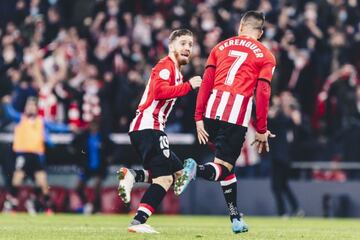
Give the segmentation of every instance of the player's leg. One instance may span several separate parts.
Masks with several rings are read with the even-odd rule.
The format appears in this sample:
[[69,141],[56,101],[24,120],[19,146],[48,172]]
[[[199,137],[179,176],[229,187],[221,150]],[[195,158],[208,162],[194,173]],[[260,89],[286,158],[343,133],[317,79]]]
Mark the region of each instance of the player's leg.
[[15,159],[15,170],[12,177],[11,181],[10,194],[7,194],[5,203],[4,204],[4,210],[2,211],[8,212],[6,211],[11,211],[17,208],[19,202],[18,201],[18,194],[19,188],[21,185],[25,177],[25,170],[24,170],[26,158],[23,154],[17,154],[16,158]]
[[4,206],[3,211],[5,212],[15,211],[19,203],[18,198],[18,194],[19,188],[21,185],[25,176],[25,172],[22,170],[18,169],[14,171],[11,183],[10,191],[9,194],[6,195],[6,199],[4,203]]
[[51,198],[50,197],[49,184],[48,186],[47,174],[45,170],[45,159],[44,155],[32,154],[29,155],[32,161],[27,162],[27,165],[29,162],[28,169],[29,175],[33,175],[35,182],[38,187],[40,187],[42,194],[42,201],[39,202],[43,202],[44,208],[47,214],[49,215],[53,214]]
[[88,177],[87,177],[85,172],[81,172],[79,178],[79,179],[76,185],[75,190],[77,194],[80,199],[82,207],[83,206],[84,206],[85,203],[86,205],[87,199],[85,192],[85,188]]
[[91,213],[101,212],[101,195],[102,183],[103,177],[100,175],[96,175],[94,178],[94,191],[95,197],[94,201],[92,205],[93,205],[93,209],[92,209]]
[[47,179],[47,173],[43,170],[39,170],[34,173],[34,176],[36,184],[36,185],[40,187],[42,192],[43,200],[45,208],[45,212],[50,215],[51,214],[53,213],[52,209],[52,205],[50,196],[49,187]]
[[174,171],[172,165],[172,159],[166,134],[164,132],[151,130],[148,131],[144,130],[144,134],[140,133],[140,136],[147,137],[135,142],[134,145],[138,148],[143,160],[144,168],[150,170],[153,175],[152,183],[145,193],[140,203],[137,213],[128,228],[128,231],[133,232],[158,233],[154,229],[145,223],[162,201],[173,182],[173,177]]
[[[141,169],[133,169],[122,167],[117,172],[117,176],[119,180],[118,193],[120,197],[125,203],[129,203],[131,199],[131,191],[133,187],[135,182],[140,182],[151,183],[152,175],[149,170]],[[138,131],[129,133],[129,138],[130,136],[131,143],[143,163],[145,159],[150,158],[149,154],[152,150],[154,143],[155,138],[152,130],[147,129],[147,130]],[[158,138],[156,141],[159,142]]]
[[220,182],[225,200],[227,204],[229,211],[230,219],[232,223],[232,229],[234,233],[248,232],[248,227],[242,218],[238,210],[237,203],[237,180],[233,170],[233,168],[240,154],[243,143],[245,139],[247,128],[227,123],[221,123],[218,133],[215,140],[216,146],[215,158],[214,163],[226,168],[229,171],[222,172]]
[[291,169],[290,168],[289,164],[285,163],[281,163],[283,164],[282,170],[283,168],[283,176],[282,180],[283,192],[285,196],[288,200],[291,208],[291,215],[296,216],[300,216],[300,217],[304,216],[305,212],[299,207],[299,204],[294,193],[293,192],[289,184],[289,178]]
[[[207,123],[213,124],[215,123],[219,125],[214,137],[214,140],[216,149],[214,161],[201,165],[196,165],[196,176],[197,176],[210,181],[220,181],[223,193],[228,207],[234,233],[244,232],[248,231],[248,227],[242,220],[237,207],[237,182],[236,177],[232,170],[239,155],[244,141],[245,140],[246,128],[232,124],[218,121],[207,121]],[[193,160],[189,160],[185,165],[184,170],[185,174],[190,171],[186,170],[191,167]]]
[[162,176],[154,178],[152,183],[145,193],[143,197],[140,202],[139,207],[135,216],[128,229],[131,232],[141,232],[143,228],[143,230],[148,233],[158,233],[152,229],[147,226],[138,226],[140,225],[144,225],[148,219],[154,212],[161,202],[162,201],[173,182],[173,178],[171,174],[166,176]]

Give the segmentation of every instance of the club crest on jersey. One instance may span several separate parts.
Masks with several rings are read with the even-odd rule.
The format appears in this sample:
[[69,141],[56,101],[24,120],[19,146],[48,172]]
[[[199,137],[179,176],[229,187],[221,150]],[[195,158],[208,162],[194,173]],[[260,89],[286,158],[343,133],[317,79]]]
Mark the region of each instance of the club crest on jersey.
[[162,151],[165,157],[168,158],[170,157],[170,153],[169,146],[168,138],[165,136],[160,136],[159,140],[160,144],[160,149],[162,149]]
[[168,80],[170,76],[170,71],[167,69],[162,69],[159,73],[160,78],[164,80]]
[[170,150],[169,149],[165,149],[164,148],[163,153],[166,158],[169,158],[170,156]]

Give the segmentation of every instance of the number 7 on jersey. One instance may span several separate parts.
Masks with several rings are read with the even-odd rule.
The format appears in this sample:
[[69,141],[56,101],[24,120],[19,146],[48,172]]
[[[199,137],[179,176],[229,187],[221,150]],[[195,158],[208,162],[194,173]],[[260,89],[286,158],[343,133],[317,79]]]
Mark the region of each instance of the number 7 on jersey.
[[235,76],[237,72],[246,59],[248,55],[248,53],[234,50],[230,50],[228,56],[236,58],[229,70],[225,81],[225,84],[230,86],[232,85],[235,78]]

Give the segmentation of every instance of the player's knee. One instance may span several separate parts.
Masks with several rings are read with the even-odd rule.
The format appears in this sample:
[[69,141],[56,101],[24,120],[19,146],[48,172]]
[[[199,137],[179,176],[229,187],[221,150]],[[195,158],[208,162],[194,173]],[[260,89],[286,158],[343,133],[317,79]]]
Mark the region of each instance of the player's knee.
[[21,171],[15,171],[12,179],[12,185],[16,187],[20,186],[22,182],[24,177],[24,173]]
[[169,189],[173,182],[173,176],[169,175],[167,176],[161,176],[153,179],[153,183],[158,184],[163,187],[166,191]]
[[221,177],[220,175],[219,180],[223,180],[227,178],[232,174],[231,171],[232,170],[229,170],[227,166],[220,164],[219,164],[221,168]]
[[237,179],[235,174],[231,172],[230,172],[228,173],[227,174],[227,175],[222,177],[222,180],[220,182],[221,186],[227,186],[229,185],[237,182]]

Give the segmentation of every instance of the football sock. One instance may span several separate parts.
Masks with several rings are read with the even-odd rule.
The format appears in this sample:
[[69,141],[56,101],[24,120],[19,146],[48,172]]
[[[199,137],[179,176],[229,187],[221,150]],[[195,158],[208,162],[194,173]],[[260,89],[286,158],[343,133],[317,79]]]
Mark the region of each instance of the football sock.
[[233,219],[240,219],[240,215],[237,208],[237,182],[235,174],[229,174],[224,180],[220,181],[220,182],[223,192],[229,211],[230,216],[230,220],[233,221]]
[[145,223],[147,220],[152,214],[161,202],[165,196],[166,195],[166,191],[163,187],[158,184],[151,184],[150,186],[145,193],[139,205],[139,207],[137,213],[133,219],[137,221],[141,224]]
[[197,168],[197,176],[199,176],[207,180],[212,181],[220,181],[224,179],[225,177],[229,175],[229,170],[224,166],[220,164],[212,163],[214,162],[210,162],[203,165],[198,165]]
[[130,172],[135,176],[135,180],[136,182],[140,182],[151,183],[151,179],[150,172],[146,170],[142,169],[130,169]]

